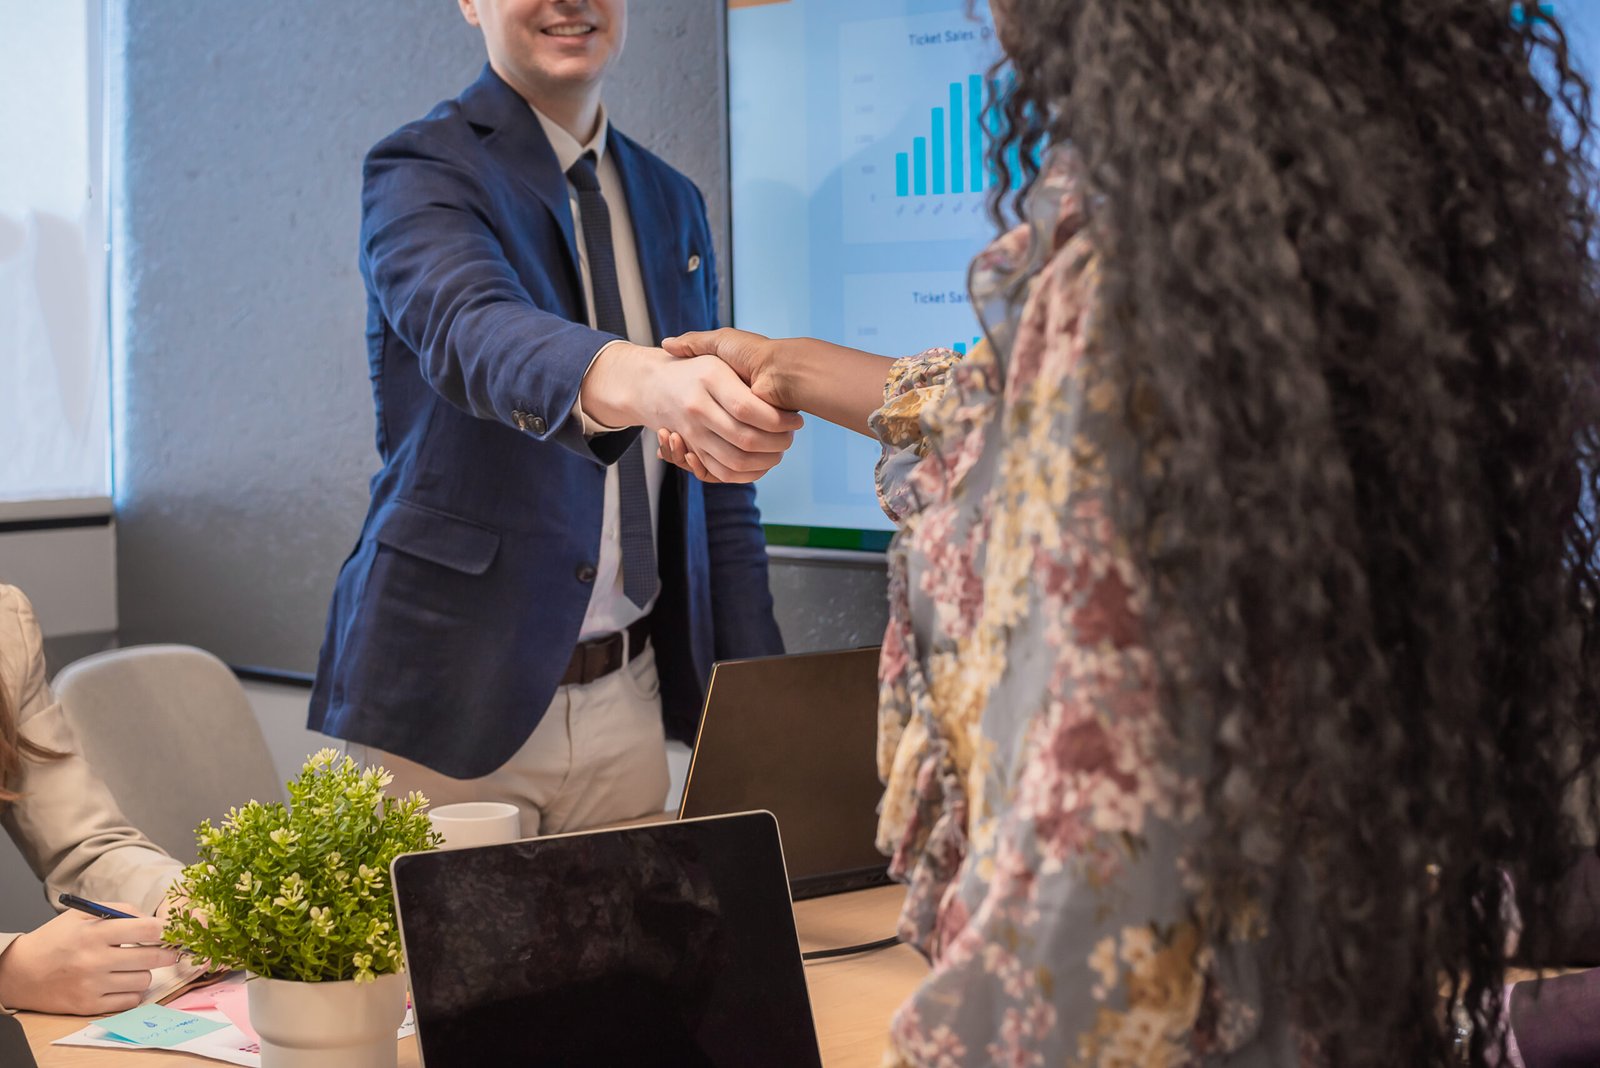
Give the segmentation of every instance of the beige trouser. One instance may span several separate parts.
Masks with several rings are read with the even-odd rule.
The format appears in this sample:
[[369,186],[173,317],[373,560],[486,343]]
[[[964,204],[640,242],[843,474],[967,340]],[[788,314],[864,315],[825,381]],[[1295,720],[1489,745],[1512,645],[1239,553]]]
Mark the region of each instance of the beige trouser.
[[661,812],[670,786],[654,648],[648,648],[628,665],[590,684],[559,687],[541,722],[518,751],[501,767],[481,778],[455,779],[399,756],[371,747],[347,742],[345,751],[363,765],[380,764],[395,776],[389,792],[398,797],[415,788],[424,794],[433,806],[470,801],[504,801],[520,808],[522,836],[572,831]]

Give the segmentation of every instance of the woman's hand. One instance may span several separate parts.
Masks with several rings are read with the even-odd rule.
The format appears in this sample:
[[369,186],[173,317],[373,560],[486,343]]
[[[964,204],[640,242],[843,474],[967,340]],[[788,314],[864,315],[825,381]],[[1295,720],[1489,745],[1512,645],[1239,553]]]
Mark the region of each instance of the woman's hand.
[[[138,1006],[151,982],[151,970],[176,963],[178,953],[167,947],[140,943],[160,943],[164,924],[157,918],[103,920],[70,910],[14,940],[0,956],[0,1003],[8,1008],[67,1014],[94,1015],[124,1011]],[[113,906],[124,911],[136,911],[134,906],[118,903]]]
[[[742,330],[726,329],[688,333],[664,341],[662,346],[670,355],[681,358],[708,355],[717,357],[747,383],[751,394],[775,409],[814,415],[871,438],[870,417],[883,403],[883,388],[894,363],[893,359],[811,338],[801,337],[774,339]],[[716,457],[706,457],[690,433],[684,438],[714,472]],[[683,433],[687,428],[667,419],[645,425],[660,426]]]
[[784,372],[783,341],[748,331],[725,328],[711,331],[691,332],[663,341],[662,347],[673,356],[684,358],[702,355],[715,355],[735,371],[757,397],[776,408],[793,412],[801,406],[790,401],[787,377]]

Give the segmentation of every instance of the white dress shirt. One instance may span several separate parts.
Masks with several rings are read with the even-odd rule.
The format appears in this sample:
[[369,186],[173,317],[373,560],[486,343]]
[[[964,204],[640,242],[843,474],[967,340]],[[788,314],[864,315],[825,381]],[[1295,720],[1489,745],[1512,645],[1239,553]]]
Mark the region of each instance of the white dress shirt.
[[[608,119],[602,107],[594,134],[583,144],[550,118],[533,108],[565,174],[585,153],[595,153],[598,180],[610,214],[614,258],[627,331],[627,340],[640,345],[655,346],[630,210],[616,164],[605,151]],[[618,472],[614,464],[607,469],[604,492],[603,524],[594,585],[580,634],[580,640],[621,630],[654,609],[655,597],[643,609],[633,604],[623,592],[620,534],[620,496]],[[652,524],[659,555],[659,504],[665,464],[656,456],[656,429],[647,427],[642,431],[645,472]],[[569,205],[574,221],[582,282],[590,327],[596,327],[593,287],[576,189],[568,182]],[[583,413],[580,402],[575,404],[573,414],[580,420],[585,434],[591,436],[613,429],[597,423]]]

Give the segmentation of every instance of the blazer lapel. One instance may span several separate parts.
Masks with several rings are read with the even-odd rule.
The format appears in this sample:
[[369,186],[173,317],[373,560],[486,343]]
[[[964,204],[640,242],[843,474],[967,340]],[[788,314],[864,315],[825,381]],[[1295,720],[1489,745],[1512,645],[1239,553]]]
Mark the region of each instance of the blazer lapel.
[[608,130],[607,151],[615,161],[628,202],[654,338],[658,341],[669,333],[662,300],[681,283],[684,265],[677,263],[667,240],[671,232],[670,212],[659,187],[647,170],[644,152],[612,127]]
[[571,213],[566,180],[554,151],[530,106],[486,64],[481,75],[458,99],[462,114],[476,127],[488,133],[484,143],[512,175],[544,204],[562,232],[575,286],[580,273],[574,221]]

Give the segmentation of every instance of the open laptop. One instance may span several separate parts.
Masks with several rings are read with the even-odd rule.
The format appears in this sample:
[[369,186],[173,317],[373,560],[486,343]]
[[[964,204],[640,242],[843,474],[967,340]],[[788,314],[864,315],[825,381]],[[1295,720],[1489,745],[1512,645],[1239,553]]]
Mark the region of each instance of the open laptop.
[[758,809],[773,812],[781,828],[792,893],[797,900],[887,883],[887,860],[874,844],[882,788],[876,769],[878,647],[851,650],[718,662],[714,667],[679,811],[680,819]]
[[819,1068],[820,1061],[776,823],[770,813],[753,813],[547,837],[499,845],[401,855],[391,865],[399,925],[408,967],[423,1068],[481,1068],[492,1065],[544,1068],[591,1065]]

